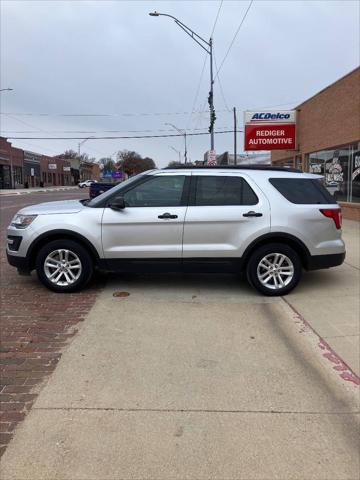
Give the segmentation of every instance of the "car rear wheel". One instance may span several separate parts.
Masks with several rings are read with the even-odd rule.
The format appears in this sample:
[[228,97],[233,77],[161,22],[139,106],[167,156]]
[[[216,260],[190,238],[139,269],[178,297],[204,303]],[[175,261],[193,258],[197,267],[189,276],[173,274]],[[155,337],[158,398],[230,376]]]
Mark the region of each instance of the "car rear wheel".
[[301,277],[302,269],[300,258],[296,252],[290,247],[284,244],[277,244],[273,243],[259,247],[251,256],[247,265],[247,277],[250,284],[262,294],[270,296],[276,296],[285,295],[291,291],[298,283]]
[[87,250],[81,245],[73,240],[64,239],[60,239],[51,242],[40,249],[36,261],[36,268],[39,279],[46,287],[54,291],[63,293],[72,292],[82,289],[91,279],[93,272],[93,262]]

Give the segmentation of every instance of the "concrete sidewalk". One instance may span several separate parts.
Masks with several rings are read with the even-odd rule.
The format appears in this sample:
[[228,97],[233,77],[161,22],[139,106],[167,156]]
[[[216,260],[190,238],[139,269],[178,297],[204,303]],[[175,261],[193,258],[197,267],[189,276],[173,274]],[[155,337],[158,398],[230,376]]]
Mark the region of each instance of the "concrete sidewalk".
[[332,269],[304,273],[302,280],[298,286],[286,299],[310,324],[316,331],[340,356],[351,368],[356,374],[360,375],[360,249],[360,223],[355,221],[343,220],[343,235],[346,245],[346,259],[342,266]]
[[[235,277],[111,277],[79,333],[63,356],[57,368],[3,456],[0,476],[2,480],[91,480],[150,479],[317,480],[354,480],[359,478],[359,389],[357,376],[341,360],[331,348],[336,335],[326,335],[327,342],[316,334],[309,324],[322,336],[334,327],[346,341],[357,331],[356,301],[358,290],[358,225],[353,222],[344,222],[344,229],[349,251],[346,264],[336,269],[305,274],[298,291],[284,299],[262,297]],[[113,293],[121,291],[130,295],[117,297]]]

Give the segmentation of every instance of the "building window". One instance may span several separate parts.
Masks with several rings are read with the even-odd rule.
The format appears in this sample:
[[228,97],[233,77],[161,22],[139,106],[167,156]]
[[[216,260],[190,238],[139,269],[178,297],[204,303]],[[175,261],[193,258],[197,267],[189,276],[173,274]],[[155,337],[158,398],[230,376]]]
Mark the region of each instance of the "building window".
[[23,184],[23,180],[22,169],[21,167],[15,166],[13,169],[14,186],[21,185]]
[[335,197],[337,201],[354,202],[360,202],[360,143],[356,143],[336,149],[330,149],[312,153],[309,156],[309,171],[312,173],[317,173],[324,176],[324,183],[330,193]]

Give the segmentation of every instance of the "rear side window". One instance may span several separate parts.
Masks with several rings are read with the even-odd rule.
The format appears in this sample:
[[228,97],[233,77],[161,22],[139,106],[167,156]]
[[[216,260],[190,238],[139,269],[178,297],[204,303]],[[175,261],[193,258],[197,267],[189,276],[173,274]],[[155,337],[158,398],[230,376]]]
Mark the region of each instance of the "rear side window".
[[226,176],[197,176],[195,198],[193,204],[197,206],[210,206],[233,205],[254,205],[258,203],[258,198],[248,183],[242,177]]
[[270,178],[269,181],[289,202],[296,204],[333,204],[337,202],[330,194],[322,184],[321,180],[306,178]]

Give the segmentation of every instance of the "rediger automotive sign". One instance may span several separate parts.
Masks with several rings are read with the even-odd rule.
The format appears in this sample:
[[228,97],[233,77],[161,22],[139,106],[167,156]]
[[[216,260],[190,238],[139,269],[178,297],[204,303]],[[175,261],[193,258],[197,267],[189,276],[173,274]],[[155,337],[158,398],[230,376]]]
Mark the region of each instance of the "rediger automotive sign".
[[296,111],[283,111],[263,112],[259,111],[249,112],[245,112],[245,133],[244,150],[272,150],[285,149],[290,150],[295,149],[295,139]]

